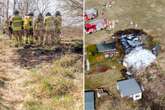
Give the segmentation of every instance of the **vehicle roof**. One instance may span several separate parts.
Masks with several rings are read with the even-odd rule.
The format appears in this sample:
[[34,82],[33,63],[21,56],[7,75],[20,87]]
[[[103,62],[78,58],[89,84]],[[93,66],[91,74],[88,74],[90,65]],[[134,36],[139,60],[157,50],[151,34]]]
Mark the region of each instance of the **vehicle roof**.
[[94,24],[103,23],[105,23],[105,20],[103,19],[96,19],[98,20],[93,20],[88,23]]
[[86,91],[85,94],[85,110],[95,110],[95,98],[94,91]]

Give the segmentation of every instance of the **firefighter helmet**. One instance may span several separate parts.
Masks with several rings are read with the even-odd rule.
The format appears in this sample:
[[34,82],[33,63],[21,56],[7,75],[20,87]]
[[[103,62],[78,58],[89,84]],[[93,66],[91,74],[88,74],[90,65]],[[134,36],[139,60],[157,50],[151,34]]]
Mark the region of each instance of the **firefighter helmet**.
[[43,20],[43,16],[40,12],[38,16],[39,17],[37,17],[39,21]]
[[43,17],[42,13],[39,13],[38,17]]
[[60,11],[56,11],[55,16],[61,16],[61,12]]
[[33,12],[31,12],[27,15],[29,16],[33,16],[34,15]]
[[13,14],[16,15],[20,14],[19,13],[18,9],[17,11],[16,9]]
[[51,13],[49,12],[45,15],[47,16],[51,16]]

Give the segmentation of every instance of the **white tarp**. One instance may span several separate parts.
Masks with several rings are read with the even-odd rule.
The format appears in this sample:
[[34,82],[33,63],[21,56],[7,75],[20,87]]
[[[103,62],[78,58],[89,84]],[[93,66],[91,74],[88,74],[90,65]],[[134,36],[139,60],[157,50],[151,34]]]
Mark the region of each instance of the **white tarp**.
[[134,70],[139,70],[144,69],[152,63],[155,62],[156,58],[156,56],[149,50],[145,49],[141,47],[138,47],[134,49],[128,54],[124,57],[123,65],[128,69],[131,68]]
[[97,15],[97,10],[93,8],[87,10],[85,10],[85,14],[90,15],[92,14]]
[[94,24],[96,25],[96,29],[99,30],[104,29],[106,27],[106,23],[104,19],[97,19],[99,20],[95,20],[89,23]]

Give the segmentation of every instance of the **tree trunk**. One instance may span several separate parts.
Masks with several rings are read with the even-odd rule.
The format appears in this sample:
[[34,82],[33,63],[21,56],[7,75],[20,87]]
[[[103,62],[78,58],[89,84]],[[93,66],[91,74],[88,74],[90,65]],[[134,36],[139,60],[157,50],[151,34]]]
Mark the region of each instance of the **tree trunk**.
[[9,13],[8,15],[9,9],[9,0],[7,0],[6,11],[6,19],[10,18],[8,17]]
[[16,0],[14,0],[13,8],[13,12],[16,8]]

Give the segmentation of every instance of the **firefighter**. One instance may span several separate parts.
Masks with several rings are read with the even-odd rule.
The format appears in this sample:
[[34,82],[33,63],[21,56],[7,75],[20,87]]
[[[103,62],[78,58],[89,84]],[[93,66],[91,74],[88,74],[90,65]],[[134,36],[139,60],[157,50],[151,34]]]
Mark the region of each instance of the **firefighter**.
[[12,34],[11,21],[11,17],[10,15],[8,19],[4,21],[3,28],[3,33],[9,36],[10,40],[12,38]]
[[26,15],[25,16],[23,20],[23,26],[24,30],[25,40],[26,44],[27,44],[31,43],[29,44],[33,43],[33,13],[30,13]]
[[60,11],[56,11],[55,16],[54,22],[55,24],[55,30],[53,42],[56,44],[60,43],[60,38],[61,32],[62,28],[61,30],[62,26],[62,19],[61,12]]
[[33,43],[34,42],[33,31],[33,17],[34,15],[32,11],[31,13],[29,13],[30,22],[29,23],[30,27],[29,32],[30,39],[30,43]]
[[28,35],[29,25],[29,21],[28,14],[26,14],[23,19],[23,23],[24,35],[25,39],[24,39],[27,44],[28,42]]
[[9,32],[9,38],[12,39],[12,31],[13,33],[11,24],[12,22],[12,18],[13,17],[9,16],[8,26],[9,24],[8,28]]
[[9,33],[7,32],[8,30],[8,21],[6,19],[3,23],[3,33],[5,34]]
[[36,19],[35,18],[34,25],[34,38],[37,44],[41,44],[42,46],[44,39],[44,31],[43,18],[42,14],[40,13]]
[[51,17],[51,13],[48,12],[46,15],[45,19],[44,20],[45,33],[45,37],[44,44],[46,44],[48,46],[52,46],[53,42],[53,39],[52,39],[54,35],[55,26],[54,25],[54,19],[52,15]]
[[22,45],[22,36],[21,32],[22,34],[23,20],[21,16],[19,16],[19,11],[15,10],[14,12],[14,16],[12,18],[11,22],[11,26],[13,33],[13,37],[15,38],[16,42],[16,46],[18,46]]

